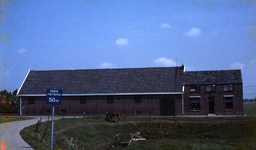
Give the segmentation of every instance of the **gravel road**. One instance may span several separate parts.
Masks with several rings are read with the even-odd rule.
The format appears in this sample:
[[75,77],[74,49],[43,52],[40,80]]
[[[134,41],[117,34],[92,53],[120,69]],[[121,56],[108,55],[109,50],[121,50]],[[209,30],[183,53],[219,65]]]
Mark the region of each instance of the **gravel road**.
[[[34,124],[36,124],[38,120],[39,120],[41,116],[32,116],[36,119],[28,120],[18,121],[5,123],[1,123],[0,126],[0,150],[32,150],[32,148],[24,141],[20,135],[20,131],[25,127]],[[48,119],[48,117],[46,116],[42,116],[42,121],[47,121]],[[53,120],[62,118],[59,116],[58,116],[55,116]],[[51,119],[53,117],[50,117],[50,121]]]

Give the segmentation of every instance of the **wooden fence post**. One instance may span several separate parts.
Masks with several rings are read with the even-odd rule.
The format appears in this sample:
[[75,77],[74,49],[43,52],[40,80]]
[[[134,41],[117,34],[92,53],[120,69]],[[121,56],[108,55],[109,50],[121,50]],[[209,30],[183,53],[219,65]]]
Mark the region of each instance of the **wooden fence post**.
[[40,121],[39,119],[36,125],[35,132],[39,132],[38,131]]
[[51,116],[48,116],[47,125],[48,127],[49,117]]
[[61,123],[63,121],[64,117],[64,115],[61,120]]
[[45,130],[43,135],[40,141],[42,144],[42,140],[43,140],[47,130],[48,126],[45,126]]
[[42,117],[40,117],[40,124],[41,126],[42,118]]

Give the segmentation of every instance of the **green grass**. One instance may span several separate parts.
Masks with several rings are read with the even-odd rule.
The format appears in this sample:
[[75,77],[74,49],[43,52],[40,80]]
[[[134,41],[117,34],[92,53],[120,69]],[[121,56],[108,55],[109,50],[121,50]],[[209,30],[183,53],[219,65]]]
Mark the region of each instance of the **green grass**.
[[29,117],[12,117],[4,116],[0,116],[0,123],[3,123],[16,121],[25,120],[33,119],[35,118]]
[[145,150],[149,149],[154,150],[184,150],[182,149],[191,150],[251,150],[256,149],[255,139],[243,139],[245,138],[239,139],[217,139],[219,138],[209,139],[192,138],[184,139],[168,139],[164,138],[166,139],[155,140],[151,140],[135,142],[133,143],[129,146],[123,149],[128,150]]
[[[110,140],[114,140],[114,135],[121,133],[122,135],[123,141],[130,141],[130,133],[140,132],[141,136],[147,139],[146,141],[131,142],[130,146],[123,148],[129,150],[136,149],[184,149],[184,147],[187,149],[239,149],[243,150],[252,149],[256,149],[256,119],[248,117],[218,118],[214,117],[210,118],[194,118],[160,117],[150,117],[146,116],[142,117],[130,117],[130,116],[120,120],[120,123],[102,124],[106,123],[105,116],[99,116],[92,116],[84,118],[68,119],[61,119],[54,122],[55,128],[54,126],[55,132],[68,127],[81,124],[87,124],[90,126],[83,126],[70,129],[61,133],[58,137],[56,143],[54,143],[54,149],[67,149],[72,136],[73,138],[71,148],[72,150],[79,149],[79,150],[86,149],[105,149],[109,147]],[[21,131],[22,138],[35,149],[50,149],[51,122],[48,123],[49,128],[42,143],[40,141],[43,135],[47,122],[43,122],[39,128],[39,132],[35,134],[35,125],[30,126]],[[214,123],[214,122],[223,120],[238,120],[231,123]],[[144,121],[140,123],[134,123],[130,121]],[[163,122],[168,120],[174,121],[174,123]],[[161,120],[162,122],[151,122],[154,120]],[[117,145],[114,149],[123,149]],[[208,121],[211,123],[202,123],[202,121]],[[120,124],[123,122],[129,122],[129,124]],[[181,121],[187,122],[189,123],[178,123]],[[192,121],[196,123],[190,123],[189,121]],[[117,118],[112,119],[117,121]]]
[[252,117],[253,115],[255,118],[256,114],[256,102],[245,102],[243,103],[244,107],[244,115]]

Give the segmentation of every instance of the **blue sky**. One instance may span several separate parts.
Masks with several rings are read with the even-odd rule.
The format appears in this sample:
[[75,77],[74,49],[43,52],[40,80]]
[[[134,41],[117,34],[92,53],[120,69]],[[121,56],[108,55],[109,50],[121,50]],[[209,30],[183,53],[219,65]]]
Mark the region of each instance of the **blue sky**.
[[1,18],[0,67],[0,90],[6,89],[12,91],[19,88],[23,81],[29,69],[34,70],[79,69],[120,68],[149,67],[164,67],[185,64],[187,71],[241,69],[242,71],[244,91],[244,98],[256,98],[256,1],[252,0],[193,0],[189,1],[185,0],[83,0],[66,1],[58,0],[53,1],[27,0],[20,1],[16,0],[1,0]]

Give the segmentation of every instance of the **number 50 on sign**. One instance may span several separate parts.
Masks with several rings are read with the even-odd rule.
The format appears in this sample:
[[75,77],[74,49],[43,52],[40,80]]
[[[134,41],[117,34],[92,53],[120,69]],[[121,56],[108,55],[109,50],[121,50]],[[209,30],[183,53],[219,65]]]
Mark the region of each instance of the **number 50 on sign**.
[[55,104],[59,105],[61,104],[62,96],[62,90],[60,89],[47,89],[46,94],[46,104],[53,104],[57,105]]

